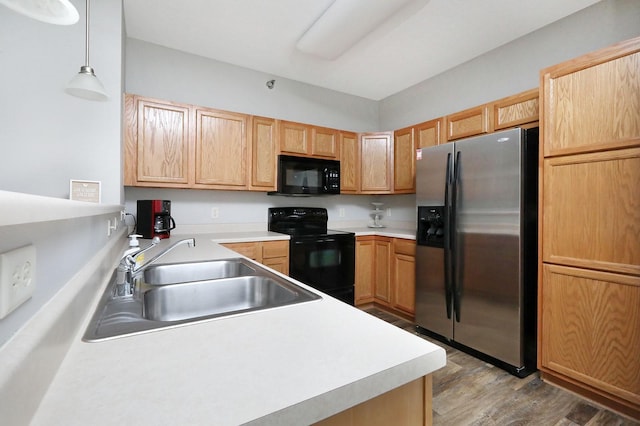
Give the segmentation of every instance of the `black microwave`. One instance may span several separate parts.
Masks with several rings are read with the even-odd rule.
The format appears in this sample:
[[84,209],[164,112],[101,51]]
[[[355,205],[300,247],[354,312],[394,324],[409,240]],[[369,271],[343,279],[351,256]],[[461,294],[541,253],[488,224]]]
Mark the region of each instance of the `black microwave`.
[[271,195],[315,195],[340,194],[340,162],[336,160],[321,159],[315,158],[284,155],[278,155],[277,184],[277,191],[269,193]]

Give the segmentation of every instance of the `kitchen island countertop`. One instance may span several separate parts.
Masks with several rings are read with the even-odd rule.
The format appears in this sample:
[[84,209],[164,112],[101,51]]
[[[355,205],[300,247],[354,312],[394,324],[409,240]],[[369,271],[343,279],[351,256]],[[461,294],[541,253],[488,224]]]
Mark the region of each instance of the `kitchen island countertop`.
[[[324,295],[322,300],[222,318],[139,335],[92,343],[87,343],[80,340],[97,302],[87,310],[87,317],[32,421],[33,425],[138,424],[311,424],[437,370],[445,365],[445,351],[439,347],[370,315]],[[216,235],[196,235],[196,248],[180,246],[162,258],[160,263],[235,257],[239,255],[214,242]],[[187,235],[161,241],[160,249]]]

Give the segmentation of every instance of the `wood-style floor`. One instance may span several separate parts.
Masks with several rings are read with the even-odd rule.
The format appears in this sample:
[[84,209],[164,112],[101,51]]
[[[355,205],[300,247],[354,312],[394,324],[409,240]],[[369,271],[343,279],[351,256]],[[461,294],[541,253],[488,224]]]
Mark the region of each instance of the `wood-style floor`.
[[[444,348],[447,354],[447,366],[433,374],[433,418],[435,426],[489,425],[493,426],[520,425],[563,426],[594,426],[598,425],[617,426],[640,425],[639,423],[611,412],[573,394],[541,381],[537,372],[521,380],[502,370],[426,336],[418,335]],[[365,308],[366,312],[416,335],[415,324],[376,308]]]

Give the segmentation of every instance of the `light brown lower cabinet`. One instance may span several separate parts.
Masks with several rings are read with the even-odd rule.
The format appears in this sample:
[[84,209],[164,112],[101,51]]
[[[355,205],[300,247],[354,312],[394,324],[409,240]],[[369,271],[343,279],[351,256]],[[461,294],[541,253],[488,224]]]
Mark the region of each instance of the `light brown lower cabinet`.
[[544,378],[554,382],[553,377],[544,376],[545,371],[553,371],[556,376],[569,382],[576,381],[594,393],[613,396],[619,405],[613,408],[636,417],[640,403],[640,277],[550,264],[543,264],[542,312],[541,347],[540,360]]
[[247,257],[286,275],[289,275],[289,241],[282,240],[280,241],[261,241],[233,243],[222,243],[222,245]]
[[427,375],[353,407],[317,423],[315,425],[326,426],[356,426],[360,425],[375,426],[400,425],[409,426],[429,426],[433,424],[432,417],[432,375]]
[[411,318],[415,312],[415,248],[416,244],[414,240],[376,236],[361,236],[356,238],[355,302],[356,306],[374,303]]

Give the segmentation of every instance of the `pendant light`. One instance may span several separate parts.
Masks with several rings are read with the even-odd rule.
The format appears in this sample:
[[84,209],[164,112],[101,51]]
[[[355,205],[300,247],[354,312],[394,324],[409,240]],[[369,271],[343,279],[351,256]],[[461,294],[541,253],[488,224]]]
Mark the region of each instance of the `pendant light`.
[[86,0],[86,31],[85,54],[85,64],[81,67],[79,72],[67,85],[65,92],[73,96],[79,97],[84,99],[100,101],[106,101],[108,98],[105,92],[104,87],[95,74],[93,69],[89,64],[89,30],[90,8],[90,0]]

